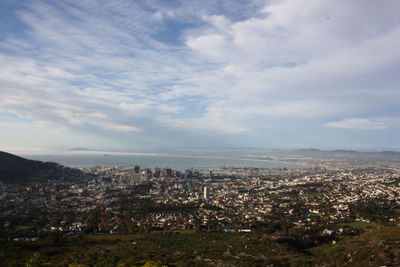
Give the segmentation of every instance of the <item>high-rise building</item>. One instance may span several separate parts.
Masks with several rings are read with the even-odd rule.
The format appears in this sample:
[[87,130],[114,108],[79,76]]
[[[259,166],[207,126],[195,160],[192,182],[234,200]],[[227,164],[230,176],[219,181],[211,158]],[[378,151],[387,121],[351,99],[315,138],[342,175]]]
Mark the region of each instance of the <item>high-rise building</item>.
[[156,178],[160,178],[161,174],[161,169],[159,168],[155,168],[153,171],[153,176]]
[[140,166],[136,165],[134,168],[134,173],[139,173],[140,171]]
[[208,190],[206,185],[203,189],[203,197],[206,201],[208,197]]

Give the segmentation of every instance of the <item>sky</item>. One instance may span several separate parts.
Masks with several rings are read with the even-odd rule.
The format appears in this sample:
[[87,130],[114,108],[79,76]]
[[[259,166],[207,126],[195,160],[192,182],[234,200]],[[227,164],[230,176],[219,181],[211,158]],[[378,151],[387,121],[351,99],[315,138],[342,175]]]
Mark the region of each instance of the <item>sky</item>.
[[310,0],[204,0],[200,1],[186,0],[114,0],[67,0],[63,1],[25,0],[0,0],[0,150],[31,152],[41,152],[79,148],[122,151],[151,151],[245,149],[287,149],[308,148],[376,150],[400,150],[400,11],[400,0],[340,0],[332,1]]

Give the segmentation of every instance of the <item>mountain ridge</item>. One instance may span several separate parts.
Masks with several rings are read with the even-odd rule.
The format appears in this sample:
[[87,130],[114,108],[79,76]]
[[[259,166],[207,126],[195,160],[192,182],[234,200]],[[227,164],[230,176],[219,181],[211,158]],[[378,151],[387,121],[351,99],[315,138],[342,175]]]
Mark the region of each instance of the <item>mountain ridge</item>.
[[27,159],[13,154],[2,151],[0,151],[0,181],[7,184],[20,184],[41,183],[46,182],[49,180],[63,179],[67,179],[72,178],[81,174],[82,172],[79,170],[66,167],[54,162],[45,162],[34,160]]

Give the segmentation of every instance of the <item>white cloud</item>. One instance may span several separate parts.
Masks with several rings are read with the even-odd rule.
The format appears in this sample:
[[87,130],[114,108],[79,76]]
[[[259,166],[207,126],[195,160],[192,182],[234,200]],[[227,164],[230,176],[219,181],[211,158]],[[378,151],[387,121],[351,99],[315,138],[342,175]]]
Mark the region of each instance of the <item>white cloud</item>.
[[163,124],[167,125],[181,128],[188,132],[190,135],[194,135],[215,134],[224,134],[222,135],[231,134],[235,134],[245,132],[249,129],[234,120],[229,120],[221,116],[221,114],[210,114],[201,118],[187,119],[178,119],[160,118],[160,120]]
[[[344,1],[285,0],[281,1],[206,1],[201,3],[186,1],[178,6],[165,2],[153,1],[146,2],[124,1],[101,3],[82,1],[65,1],[56,5],[35,1],[30,2],[28,7],[15,13],[27,27],[19,34],[7,35],[0,45],[0,111],[35,121],[45,121],[61,127],[95,132],[99,129],[125,134],[155,134],[160,143],[172,129],[181,137],[187,134],[201,136],[205,133],[224,134],[253,133],[285,121],[293,121],[305,125],[311,121],[332,121],[337,117],[354,118],[325,124],[333,128],[383,129],[388,129],[389,122],[382,119],[353,119],[367,117],[379,118],[398,114],[400,55],[400,21],[398,14],[399,2],[392,0],[382,2],[370,0]],[[180,34],[176,28],[168,26],[169,20],[187,26]],[[169,32],[171,41],[162,40],[163,31]]]
[[[237,22],[232,22],[220,16],[205,17],[211,28],[196,36],[189,36],[187,43],[190,48],[221,66],[219,70],[208,74],[203,78],[195,77],[199,81],[204,79],[201,84],[196,84],[197,92],[224,98],[223,102],[229,104],[221,114],[231,114],[234,109],[237,113],[260,114],[291,118],[311,118],[368,113],[378,113],[388,109],[397,110],[397,105],[394,99],[399,97],[398,89],[381,78],[388,75],[393,80],[395,74],[386,74],[395,69],[400,69],[400,53],[394,48],[400,46],[400,21],[393,8],[400,7],[399,2],[389,1],[385,5],[372,1],[335,1],[335,3],[316,1],[274,1],[260,12],[261,16]],[[208,93],[210,87],[215,88],[215,92]],[[387,91],[386,95],[379,95],[379,91]],[[209,108],[220,103],[214,101]],[[241,124],[240,117],[235,121]],[[219,80],[213,84],[208,81]],[[255,116],[252,121],[258,121]]]
[[121,109],[132,112],[139,113],[147,111],[150,107],[148,103],[122,103],[119,105]]
[[125,125],[116,125],[100,124],[102,126],[106,129],[117,130],[115,131],[130,132],[134,132],[141,131],[141,129],[133,126]]
[[324,124],[326,126],[336,128],[352,129],[367,130],[382,130],[391,127],[394,123],[399,122],[399,120],[384,118],[373,119],[363,118],[350,118],[348,119],[341,120],[339,121],[331,122]]
[[99,112],[90,112],[92,113],[88,113],[87,116],[92,118],[99,119],[106,119],[108,116]]

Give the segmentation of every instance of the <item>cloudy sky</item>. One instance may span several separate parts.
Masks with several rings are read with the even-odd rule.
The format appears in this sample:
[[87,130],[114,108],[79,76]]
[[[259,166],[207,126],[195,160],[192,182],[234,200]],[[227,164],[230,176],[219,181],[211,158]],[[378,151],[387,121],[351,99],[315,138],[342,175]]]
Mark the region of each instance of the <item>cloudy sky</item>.
[[177,0],[110,1],[72,0],[61,1],[21,0],[0,0],[0,149],[12,151],[41,151],[81,147],[100,149],[139,151],[174,149],[274,148],[371,149],[400,149],[400,0],[340,0],[332,1],[310,0],[207,0],[199,1]]

